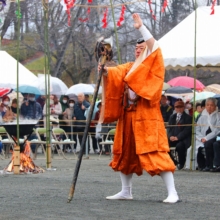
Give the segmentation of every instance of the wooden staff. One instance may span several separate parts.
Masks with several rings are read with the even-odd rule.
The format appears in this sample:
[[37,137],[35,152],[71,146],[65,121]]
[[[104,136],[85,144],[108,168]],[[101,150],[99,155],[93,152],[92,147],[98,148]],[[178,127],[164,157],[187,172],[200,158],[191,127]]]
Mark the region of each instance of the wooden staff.
[[72,182],[69,193],[68,199],[68,203],[72,200],[75,190],[75,188],[80,168],[84,150],[85,148],[86,141],[88,134],[88,132],[92,118],[92,113],[93,115],[94,108],[98,94],[98,92],[101,82],[103,69],[107,59],[109,62],[112,57],[112,49],[111,51],[112,45],[112,38],[106,39],[105,41],[102,37],[98,42],[97,41],[95,53],[96,51],[96,59],[100,61],[102,67],[98,74],[98,77],[93,96],[92,105],[91,103],[90,109],[83,136],[81,146],[76,165],[74,173]]

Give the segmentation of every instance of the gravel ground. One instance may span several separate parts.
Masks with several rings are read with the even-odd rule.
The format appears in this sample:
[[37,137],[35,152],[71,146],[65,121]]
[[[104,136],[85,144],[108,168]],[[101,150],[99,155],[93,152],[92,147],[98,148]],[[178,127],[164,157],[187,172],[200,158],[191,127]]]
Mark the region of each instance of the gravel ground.
[[[17,219],[28,220],[32,219],[36,220],[41,219],[72,219],[76,220],[86,219],[90,220],[103,219],[181,219],[220,219],[220,211],[219,207],[220,195],[219,185],[220,173],[208,173],[198,172],[176,171],[174,176],[177,189],[182,202],[171,205],[160,202],[166,198],[166,190],[161,178],[157,176],[153,178],[146,173],[140,177],[134,176],[133,181],[133,194],[134,200],[128,201],[111,201],[105,200],[106,196],[115,194],[120,190],[121,186],[119,174],[112,171],[108,165],[111,157],[102,155],[100,160],[97,155],[90,155],[90,158],[82,161],[75,192],[74,197],[71,203],[67,203],[68,195],[76,163],[76,159],[70,158],[66,160],[55,157],[52,162],[52,167],[56,167],[56,171],[47,171],[41,174],[25,174],[21,175],[5,174],[0,174],[0,182],[1,186],[0,191],[0,219]],[[35,163],[45,169],[46,163],[44,157],[39,155]],[[0,171],[8,164],[10,159],[0,160]]]

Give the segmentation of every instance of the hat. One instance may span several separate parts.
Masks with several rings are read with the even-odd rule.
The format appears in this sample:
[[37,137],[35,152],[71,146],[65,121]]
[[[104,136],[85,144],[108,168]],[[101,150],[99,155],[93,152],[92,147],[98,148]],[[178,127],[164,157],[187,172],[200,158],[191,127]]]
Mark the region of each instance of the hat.
[[97,108],[102,104],[101,101],[97,103]]
[[71,101],[75,103],[75,101],[72,97],[71,99],[70,97],[69,102]]
[[185,106],[183,101],[176,101],[174,105],[174,107],[184,107]]
[[136,43],[139,44],[143,43],[144,42],[145,42],[143,38],[138,38],[140,39],[137,39]]
[[9,96],[6,95],[2,97],[2,103],[5,99],[9,99],[10,100]]

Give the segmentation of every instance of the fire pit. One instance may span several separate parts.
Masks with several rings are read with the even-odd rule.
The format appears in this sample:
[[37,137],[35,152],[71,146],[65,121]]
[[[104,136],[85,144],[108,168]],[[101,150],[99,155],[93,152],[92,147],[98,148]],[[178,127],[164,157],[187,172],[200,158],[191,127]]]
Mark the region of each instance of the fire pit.
[[[45,171],[41,168],[35,165],[31,157],[30,158],[31,152],[30,143],[27,141],[28,137],[32,134],[33,130],[33,129],[38,122],[37,120],[22,120],[20,121],[19,122],[19,136],[18,138],[17,129],[17,124],[15,121],[2,124],[7,132],[12,138],[14,141],[16,146],[15,146],[11,161],[10,161],[8,165],[4,170],[8,172],[10,172],[14,171],[14,174],[19,174],[20,172],[29,173],[27,172],[38,173],[43,172]],[[23,140],[24,136],[26,136],[26,138],[21,144],[20,142],[18,147],[18,144],[17,139],[22,138]]]
[[4,123],[2,125],[10,136],[11,136],[17,146],[17,139],[21,138],[24,139],[24,136],[27,136],[26,140],[23,141],[25,142],[20,143],[20,151],[22,152],[24,151],[24,147],[25,143],[30,135],[32,134],[33,130],[33,129],[38,122],[38,120],[23,120],[19,121],[19,137],[17,137],[17,123],[16,121]]

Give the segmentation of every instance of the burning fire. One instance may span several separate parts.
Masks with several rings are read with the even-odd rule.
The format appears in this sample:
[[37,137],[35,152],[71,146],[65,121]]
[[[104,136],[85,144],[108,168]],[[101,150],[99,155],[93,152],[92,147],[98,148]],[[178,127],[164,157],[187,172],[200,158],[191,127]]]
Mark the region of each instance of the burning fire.
[[[25,145],[25,149],[24,152],[20,153],[20,172],[29,173],[27,172],[37,173],[41,173],[45,171],[41,168],[35,165],[31,157],[30,156],[31,154],[30,143],[27,141]],[[5,167],[4,171],[9,172],[13,172],[14,164],[14,151],[12,157],[12,158],[10,162],[6,168]]]

